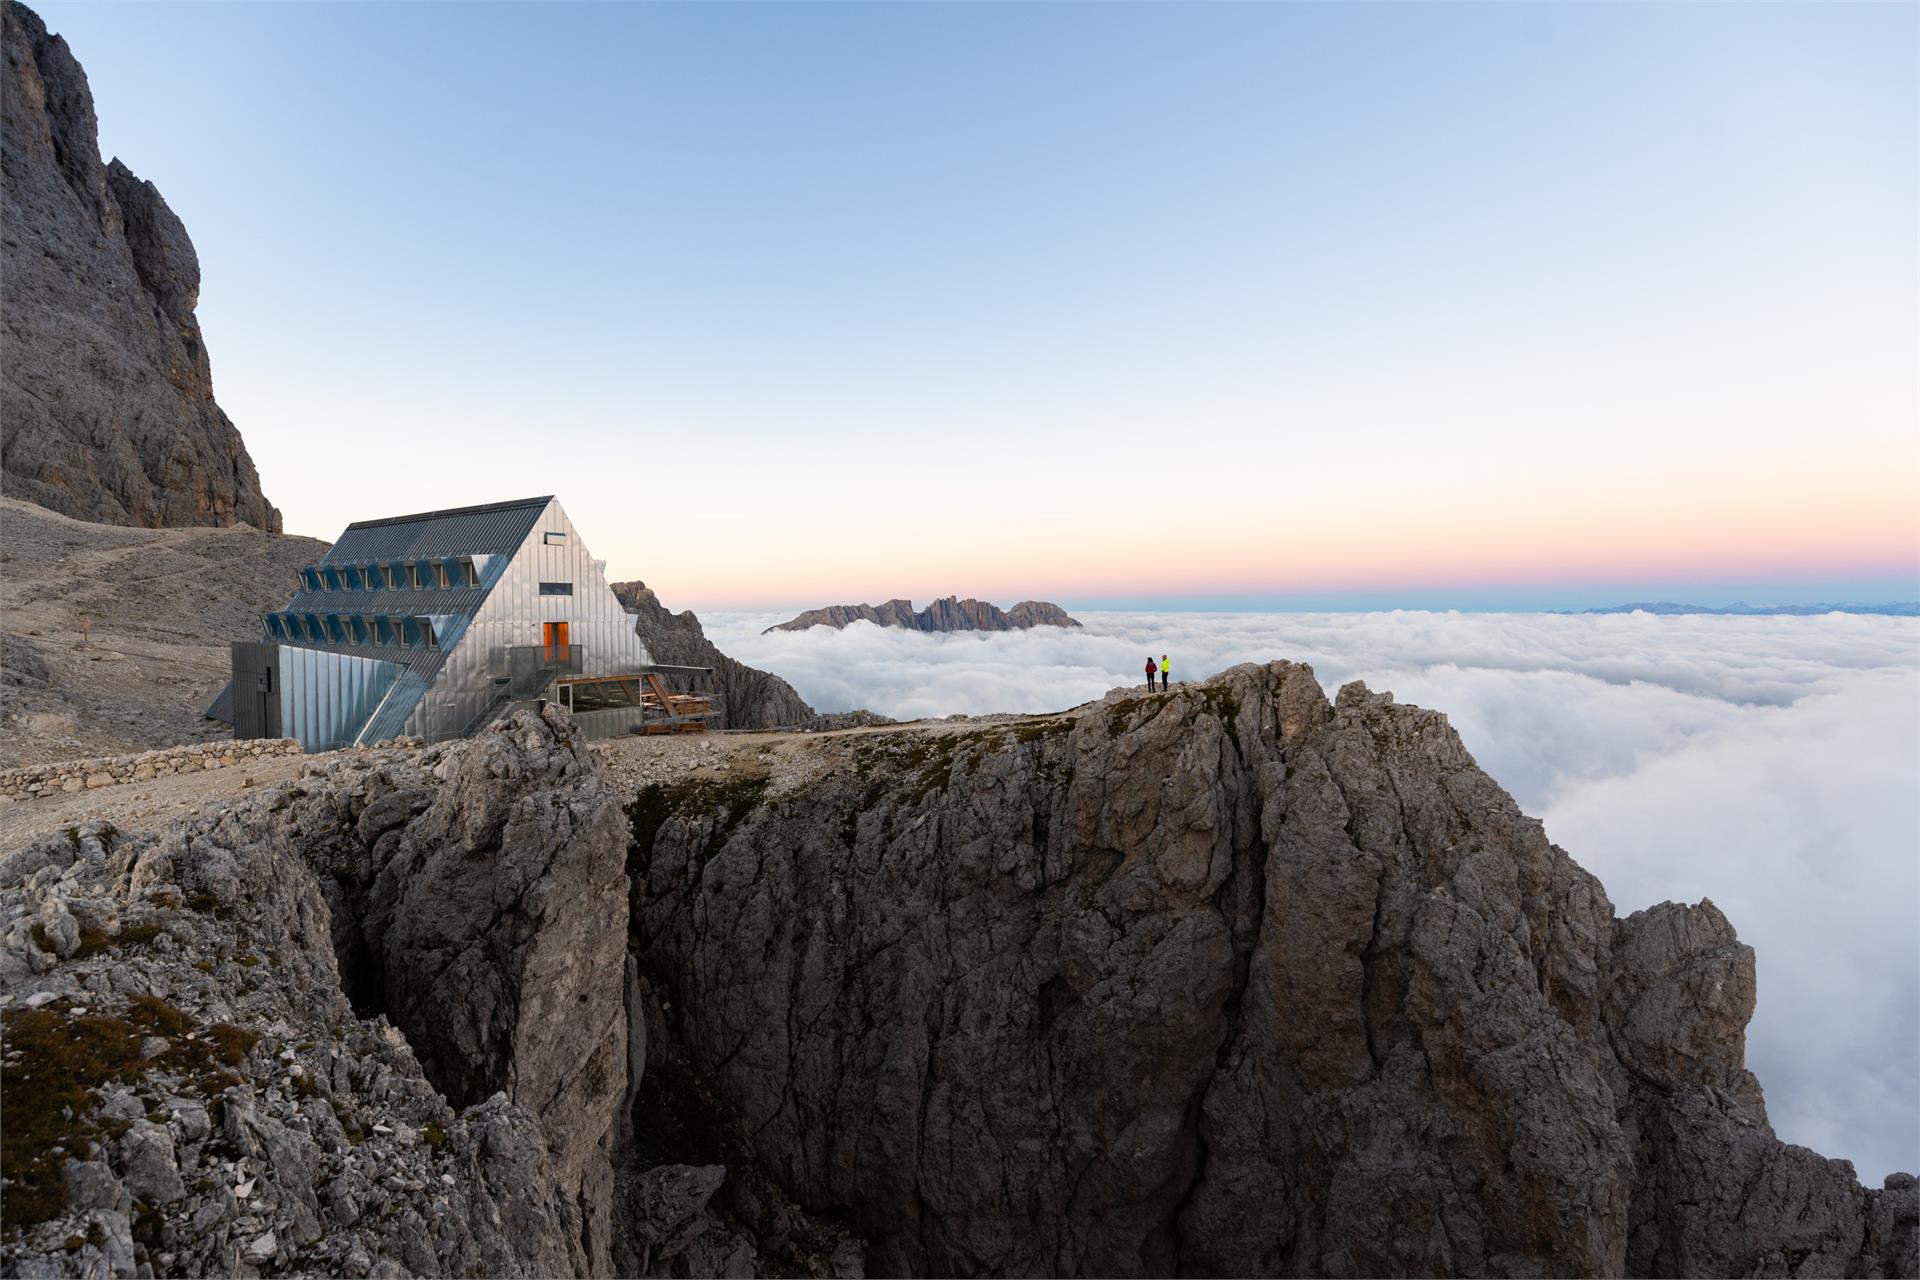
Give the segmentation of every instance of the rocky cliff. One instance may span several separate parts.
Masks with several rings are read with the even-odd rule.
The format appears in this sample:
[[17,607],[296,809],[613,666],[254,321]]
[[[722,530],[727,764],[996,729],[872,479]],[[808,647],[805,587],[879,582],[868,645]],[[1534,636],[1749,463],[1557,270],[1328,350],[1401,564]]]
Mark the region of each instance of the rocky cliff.
[[845,1215],[870,1241],[879,1272],[909,1274],[1533,1274],[1912,1275],[1919,1264],[1913,1179],[1863,1190],[1850,1166],[1777,1141],[1742,1052],[1754,995],[1753,956],[1710,902],[1615,917],[1604,890],[1477,768],[1444,718],[1350,685],[1330,704],[1306,667],[1276,662],[1161,696],[1123,696],[1047,723],[842,739],[839,765],[799,786],[743,777],[648,789],[634,805],[634,938],[664,1015],[654,1051],[682,1053],[753,1161],[809,1210]]
[[1122,694],[1057,717],[621,746],[687,762],[626,799],[563,717],[519,714],[464,744],[331,754],[297,778],[146,835],[89,823],[0,858],[0,1001],[7,1087],[0,1264],[13,1274],[691,1275],[1028,1274],[1913,1275],[1920,1267],[1920,1191],[1906,1174],[1862,1189],[1849,1165],[1776,1140],[1742,1047],[1755,996],[1753,955],[1711,903],[1667,904],[1618,920],[1604,892],[1476,767],[1443,717],[1349,685],[1330,703],[1306,667],[1275,662],[1163,695]]
[[856,621],[866,621],[880,626],[928,632],[965,631],[969,630],[1004,631],[1043,626],[1076,627],[1082,625],[1054,603],[1025,600],[1004,611],[989,603],[970,598],[963,600],[950,596],[932,602],[925,610],[915,611],[910,600],[893,599],[880,604],[839,605],[806,611],[786,622],[766,629],[802,631],[814,626],[842,628]]
[[616,808],[582,742],[563,726],[520,715],[467,744],[332,756],[303,779],[191,819],[156,837],[89,825],[0,858],[0,900],[10,921],[0,943],[6,1048],[5,1227],[0,1253],[10,1274],[261,1274],[279,1270],[348,1275],[601,1275],[611,1271],[613,1116],[628,1085],[625,1003],[623,838]]
[[667,664],[712,667],[722,710],[721,728],[754,729],[802,725],[813,719],[815,712],[784,679],[742,664],[724,654],[708,640],[696,615],[690,611],[675,613],[665,607],[642,581],[610,584],[625,609],[637,615],[636,629],[656,661]]
[[281,516],[263,497],[257,473],[240,435],[213,398],[210,364],[195,314],[200,278],[198,259],[184,227],[157,191],[116,160],[103,165],[88,80],[64,41],[18,0],[0,1],[0,38],[5,64],[0,99],[0,275],[5,301],[0,350],[0,414],[7,426],[0,461],[7,494],[83,520],[145,526],[247,524],[278,532]]

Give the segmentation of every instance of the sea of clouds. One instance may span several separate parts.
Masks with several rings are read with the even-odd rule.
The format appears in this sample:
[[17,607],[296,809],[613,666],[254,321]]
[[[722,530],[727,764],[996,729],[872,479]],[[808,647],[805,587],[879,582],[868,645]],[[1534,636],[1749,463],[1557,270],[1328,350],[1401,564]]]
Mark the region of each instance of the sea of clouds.
[[1771,1118],[1780,1137],[1853,1162],[1870,1186],[1895,1169],[1920,1172],[1920,620],[1841,615],[1807,618],[1504,615],[1390,612],[1365,614],[1081,613],[1084,629],[930,635],[860,625],[761,635],[780,615],[716,614],[704,618],[709,636],[733,657],[784,676],[819,710],[864,707],[899,718],[1062,709],[1140,680],[1147,655],[1171,654],[1175,679],[1200,679],[1240,662],[1287,658],[1309,662],[1330,693],[1352,678],[1447,713],[1480,764],[1546,824],[1550,836],[1603,881],[1620,915],[1665,900],[1714,899],[1758,954],[1759,1005],[1750,1029],[1748,1061],[1765,1086]]

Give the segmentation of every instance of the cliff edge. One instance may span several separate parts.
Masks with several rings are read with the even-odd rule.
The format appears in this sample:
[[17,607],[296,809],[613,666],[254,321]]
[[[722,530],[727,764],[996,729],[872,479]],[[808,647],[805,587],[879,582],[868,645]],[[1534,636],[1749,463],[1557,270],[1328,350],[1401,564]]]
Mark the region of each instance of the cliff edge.
[[1913,1178],[1864,1190],[1850,1165],[1777,1140],[1743,1051],[1755,994],[1753,956],[1713,904],[1664,905],[1617,920],[1605,892],[1477,767],[1444,716],[1350,684],[1331,703],[1304,665],[1245,666],[1166,695],[1117,694],[1067,715],[981,729],[900,731],[839,739],[835,764],[800,783],[738,775],[644,790],[633,805],[634,938],[663,1012],[657,1053],[679,1053],[710,1086],[753,1160],[801,1203],[860,1223],[880,1273],[1119,1275],[1912,1275],[1920,1264]]

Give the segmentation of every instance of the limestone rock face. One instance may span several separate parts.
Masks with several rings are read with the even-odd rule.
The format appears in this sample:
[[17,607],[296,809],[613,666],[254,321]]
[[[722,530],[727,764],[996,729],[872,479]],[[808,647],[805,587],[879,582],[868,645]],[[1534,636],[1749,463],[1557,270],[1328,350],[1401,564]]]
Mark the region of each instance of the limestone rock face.
[[350,787],[318,787],[287,798],[278,819],[326,888],[336,953],[345,959],[347,988],[364,1012],[380,1011],[404,1032],[429,1078],[455,1106],[468,1106],[499,1092],[538,1119],[553,1154],[549,1175],[568,1196],[578,1224],[574,1270],[604,1273],[611,1255],[612,1152],[614,1111],[628,1084],[628,1033],[624,1001],[626,894],[624,823],[586,742],[555,713],[551,720],[520,712],[455,750],[437,748],[356,775]]
[[693,786],[644,794],[634,809],[634,938],[666,1012],[658,1036],[726,1101],[759,1166],[809,1210],[845,1213],[869,1238],[875,1272],[891,1274],[1894,1274],[1911,1273],[1915,1188],[1860,1189],[1849,1166],[1776,1141],[1742,1052],[1754,995],[1752,957],[1713,905],[1663,906],[1617,922],[1604,890],[1479,770],[1444,717],[1350,685],[1330,704],[1307,667],[1275,662],[1161,696],[1120,694],[1052,722],[848,739],[845,768],[787,793]]
[[303,778],[146,836],[86,825],[0,861],[0,981],[8,1047],[7,1227],[0,1262],[9,1274],[605,1275],[611,1273],[612,1179],[607,1159],[615,1105],[626,1089],[624,838],[615,809],[575,732],[522,713],[467,744],[333,756]]
[[1003,631],[1043,626],[1077,627],[1081,625],[1055,603],[1024,600],[1006,612],[987,602],[950,596],[933,601],[925,610],[915,611],[910,600],[893,599],[880,604],[839,605],[806,611],[790,620],[767,629],[804,631],[814,626],[844,627],[855,621],[866,621],[885,627],[932,632],[976,630]]
[[708,640],[695,613],[687,610],[676,614],[660,603],[656,594],[641,581],[610,584],[625,609],[638,615],[636,629],[656,661],[670,665],[708,666],[714,668],[714,682],[721,699],[721,728],[756,729],[802,725],[812,719],[816,713],[784,679],[731,659]]
[[85,75],[64,41],[18,0],[8,0],[0,9],[5,76],[0,91],[0,258],[6,302],[0,336],[0,414],[7,426],[0,458],[7,493],[84,520],[151,527],[244,524],[278,533],[281,517],[262,494],[258,475],[238,432],[213,398],[210,364],[195,315],[201,274],[187,231],[151,183],[142,181],[118,161],[101,163],[94,106]]

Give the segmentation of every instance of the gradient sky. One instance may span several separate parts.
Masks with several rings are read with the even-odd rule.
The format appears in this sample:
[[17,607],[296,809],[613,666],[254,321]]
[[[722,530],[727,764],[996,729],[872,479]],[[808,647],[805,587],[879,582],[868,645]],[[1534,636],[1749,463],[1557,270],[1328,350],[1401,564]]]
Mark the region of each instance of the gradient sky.
[[1920,207],[1915,199],[1920,7],[1908,4],[626,5],[46,3],[37,6],[90,72],[105,150],[156,184],[189,227],[204,267],[200,309],[222,404],[242,430],[289,531],[331,538],[348,520],[553,491],[616,575],[645,577],[676,607],[780,606],[953,593],[1098,605],[1564,607],[1649,598],[1763,602],[1920,597]]

